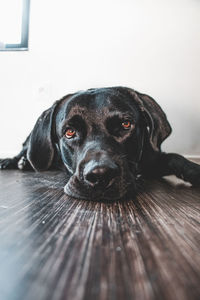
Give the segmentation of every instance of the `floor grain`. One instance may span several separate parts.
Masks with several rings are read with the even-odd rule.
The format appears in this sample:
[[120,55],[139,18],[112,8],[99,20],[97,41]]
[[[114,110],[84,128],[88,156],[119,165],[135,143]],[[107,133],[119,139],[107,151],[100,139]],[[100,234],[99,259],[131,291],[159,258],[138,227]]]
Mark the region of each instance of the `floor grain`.
[[156,181],[149,181],[144,184],[136,198],[125,202],[103,203],[71,199],[63,194],[63,187],[66,180],[64,173],[52,172],[37,173],[14,171],[1,171],[0,177],[0,300],[60,300],[64,299],[77,300],[133,299],[142,300],[160,299],[173,300],[200,299],[200,188],[192,188],[188,185],[172,177]]

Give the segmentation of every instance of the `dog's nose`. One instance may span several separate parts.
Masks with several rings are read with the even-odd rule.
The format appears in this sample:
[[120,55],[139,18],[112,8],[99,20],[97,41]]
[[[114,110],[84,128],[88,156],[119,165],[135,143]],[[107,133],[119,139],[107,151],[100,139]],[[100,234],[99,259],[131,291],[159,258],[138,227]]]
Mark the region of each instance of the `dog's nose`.
[[118,166],[114,163],[110,163],[109,165],[105,165],[88,163],[85,168],[84,173],[84,180],[92,186],[98,187],[97,186],[101,187],[105,187],[108,186],[112,179],[113,179],[119,174],[119,170]]

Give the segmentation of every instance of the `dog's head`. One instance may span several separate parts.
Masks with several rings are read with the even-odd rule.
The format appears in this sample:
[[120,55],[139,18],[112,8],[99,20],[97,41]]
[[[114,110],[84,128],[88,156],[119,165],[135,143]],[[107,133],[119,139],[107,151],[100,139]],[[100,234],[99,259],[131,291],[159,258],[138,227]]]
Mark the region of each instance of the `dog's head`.
[[91,89],[84,92],[79,92],[65,97],[57,102],[40,116],[31,134],[28,150],[28,158],[34,169],[39,171],[46,170],[51,166],[55,155],[59,155],[63,163],[71,176],[67,184],[64,189],[66,194],[79,198],[88,199],[118,199],[130,191],[135,191],[135,182],[138,166],[142,158],[143,150],[147,142],[153,151],[159,151],[161,142],[170,134],[170,127],[165,115],[156,102],[148,96],[135,92],[134,90],[122,87],[116,87],[112,88]]

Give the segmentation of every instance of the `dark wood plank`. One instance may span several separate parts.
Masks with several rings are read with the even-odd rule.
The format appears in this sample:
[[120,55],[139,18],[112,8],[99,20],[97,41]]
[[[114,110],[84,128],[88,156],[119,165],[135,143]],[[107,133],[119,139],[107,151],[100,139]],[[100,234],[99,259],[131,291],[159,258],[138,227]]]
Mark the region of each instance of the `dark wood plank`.
[[80,201],[70,198],[63,194],[63,186],[67,180],[64,173],[54,172],[35,173],[31,172],[9,171],[1,171],[0,177],[0,300],[25,300],[50,300],[71,299],[75,300],[134,299],[162,299],[173,300],[200,299],[200,190],[171,177],[157,181],[149,181],[142,185],[136,198],[125,202],[102,203],[93,201]]

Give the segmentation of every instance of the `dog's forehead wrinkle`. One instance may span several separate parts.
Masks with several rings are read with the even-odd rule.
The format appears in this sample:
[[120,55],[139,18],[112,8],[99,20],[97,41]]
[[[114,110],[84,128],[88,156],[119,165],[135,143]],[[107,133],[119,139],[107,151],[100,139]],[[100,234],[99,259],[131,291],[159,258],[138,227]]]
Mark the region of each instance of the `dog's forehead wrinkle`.
[[136,114],[135,111],[126,109],[122,110],[121,110],[116,107],[110,106],[106,106],[98,107],[98,110],[96,107],[90,108],[86,108],[78,106],[80,105],[76,105],[72,107],[70,111],[66,111],[65,115],[65,119],[69,120],[75,116],[77,115],[82,117],[82,118],[91,122],[96,126],[108,118],[112,117],[117,116],[121,118],[125,117],[129,117],[134,119]]
[[81,115],[81,116],[85,114],[87,110],[85,110],[87,109],[77,104],[73,104],[75,105],[70,105],[72,106],[68,108],[68,106],[65,112],[65,118],[70,118],[74,116],[75,115]]

